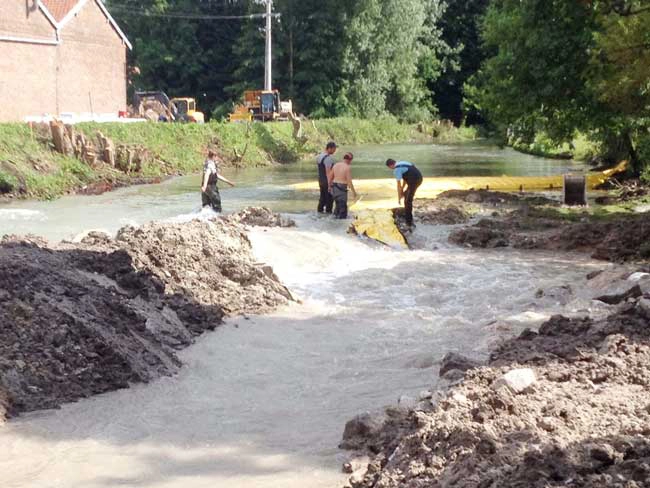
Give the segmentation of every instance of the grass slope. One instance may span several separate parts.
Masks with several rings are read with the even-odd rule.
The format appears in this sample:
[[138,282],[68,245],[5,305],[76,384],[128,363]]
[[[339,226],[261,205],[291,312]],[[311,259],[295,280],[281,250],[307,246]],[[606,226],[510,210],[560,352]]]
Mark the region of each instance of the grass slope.
[[[401,124],[394,118],[387,117],[368,120],[345,118],[316,120],[303,122],[305,142],[297,142],[293,137],[293,127],[290,122],[243,124],[218,123],[198,124],[118,123],[89,123],[77,125],[75,129],[94,139],[99,131],[116,143],[145,147],[154,157],[152,163],[146,164],[138,175],[125,175],[105,165],[91,167],[76,159],[55,153],[49,140],[25,124],[0,124],[0,194],[29,198],[53,198],[66,193],[73,192],[93,183],[110,182],[127,183],[138,179],[199,172],[207,149],[216,149],[227,164],[244,167],[293,162],[314,153],[330,139],[342,144],[375,144],[432,140],[433,127]],[[436,135],[445,142],[474,138],[473,131],[448,129]]]

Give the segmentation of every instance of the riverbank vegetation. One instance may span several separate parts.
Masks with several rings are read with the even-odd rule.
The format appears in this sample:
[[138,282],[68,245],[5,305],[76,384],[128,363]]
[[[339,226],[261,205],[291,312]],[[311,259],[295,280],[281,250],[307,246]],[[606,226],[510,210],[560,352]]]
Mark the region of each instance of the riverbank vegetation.
[[467,85],[466,97],[476,109],[486,116],[503,137],[534,148],[540,133],[556,148],[572,143],[578,134],[598,147],[597,160],[608,163],[627,159],[635,176],[644,173],[650,159],[650,78],[647,67],[650,63],[650,11],[645,2],[635,0],[571,2],[540,0],[521,2],[509,0],[492,0],[488,6],[481,29],[486,51],[491,54]]
[[371,120],[359,120],[351,118],[326,119],[303,122],[299,134],[291,122],[242,124],[212,122],[205,125],[140,123],[129,124],[109,123],[88,123],[75,126],[75,130],[90,140],[97,140],[99,133],[111,140],[116,147],[131,148],[143,151],[147,155],[136,167],[114,167],[101,163],[87,163],[73,156],[65,156],[55,151],[49,127],[45,125],[33,127],[23,124],[0,124],[0,195],[27,198],[53,198],[69,192],[101,193],[116,187],[135,183],[158,181],[161,177],[199,172],[208,149],[216,150],[228,167],[249,167],[294,162],[314,154],[330,139],[344,145],[392,143],[400,142],[457,141],[477,137],[471,129],[460,130],[446,124],[403,124],[393,117],[382,117]]
[[[274,0],[274,10],[282,16],[274,27],[274,84],[286,98],[292,98],[296,111],[314,118],[350,116],[367,119],[388,114],[409,122],[449,119],[457,126],[480,124],[489,128],[496,137],[520,150],[538,155],[572,157],[606,165],[628,159],[634,175],[644,174],[649,180],[650,136],[650,10],[644,0],[594,0],[575,2],[536,0],[524,2],[513,0],[379,0],[319,2],[315,0]],[[259,17],[220,23],[217,30],[207,15],[243,16],[262,13],[263,6],[253,0],[197,2],[190,0],[107,0],[107,4],[135,42],[130,62],[138,68],[132,80],[134,88],[165,89],[172,94],[194,95],[206,111],[222,118],[248,89],[260,89],[265,48],[257,30],[263,25]],[[169,36],[170,29],[180,35]]]

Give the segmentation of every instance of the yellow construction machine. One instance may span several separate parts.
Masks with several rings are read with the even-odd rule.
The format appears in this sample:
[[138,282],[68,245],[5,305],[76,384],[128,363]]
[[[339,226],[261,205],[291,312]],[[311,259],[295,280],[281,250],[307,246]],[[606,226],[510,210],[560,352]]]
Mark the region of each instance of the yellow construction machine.
[[249,90],[244,92],[243,103],[235,106],[234,111],[229,116],[230,122],[250,122],[254,120],[265,121],[288,120],[293,113],[292,101],[281,101],[279,90],[264,91],[266,90]]
[[204,114],[196,109],[196,102],[194,98],[189,98],[185,97],[183,98],[172,98],[170,101],[172,105],[176,107],[177,120],[188,122],[201,123],[205,123],[205,118]]
[[133,107],[137,115],[153,120],[169,122],[182,122],[205,123],[205,118],[204,114],[196,109],[196,102],[194,98],[180,97],[170,99],[163,91],[139,91],[134,93]]

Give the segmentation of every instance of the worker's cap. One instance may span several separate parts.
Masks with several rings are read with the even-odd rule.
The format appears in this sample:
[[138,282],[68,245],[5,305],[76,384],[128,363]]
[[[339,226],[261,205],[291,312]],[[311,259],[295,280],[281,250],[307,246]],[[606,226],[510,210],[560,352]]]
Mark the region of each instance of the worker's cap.
[[352,161],[354,157],[352,153],[349,152],[344,155],[344,160],[347,160]]
[[326,148],[327,149],[332,149],[337,148],[337,146],[335,142],[331,141],[327,143]]

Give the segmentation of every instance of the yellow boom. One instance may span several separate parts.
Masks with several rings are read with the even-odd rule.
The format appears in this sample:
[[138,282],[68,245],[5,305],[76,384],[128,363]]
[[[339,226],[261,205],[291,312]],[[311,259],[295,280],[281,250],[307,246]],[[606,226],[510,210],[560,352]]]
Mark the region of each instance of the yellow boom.
[[[367,236],[392,247],[407,248],[406,241],[395,225],[391,209],[397,206],[395,179],[376,179],[374,180],[355,180],[354,185],[358,193],[364,194],[364,201],[353,204],[350,208],[355,211],[355,221],[353,225],[358,234]],[[501,191],[530,191],[561,190],[563,186],[563,175],[544,177],[435,177],[425,178],[417,193],[417,198],[434,198],[441,193],[451,190],[487,189]],[[605,182],[614,175],[623,172],[627,169],[627,160],[613,168],[599,173],[591,173],[587,175],[587,185],[589,189],[594,189]],[[318,191],[318,182],[307,182],[293,185],[293,188],[299,191]]]

